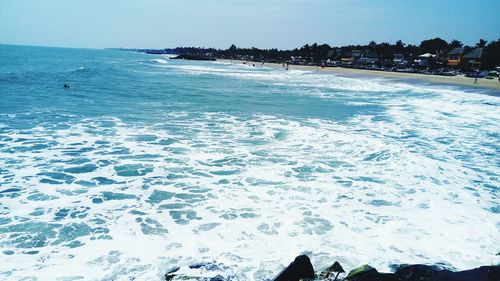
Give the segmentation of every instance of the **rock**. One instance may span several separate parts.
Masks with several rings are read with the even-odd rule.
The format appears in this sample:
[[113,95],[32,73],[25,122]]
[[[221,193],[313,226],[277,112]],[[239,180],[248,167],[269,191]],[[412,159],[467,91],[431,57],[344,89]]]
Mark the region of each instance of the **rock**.
[[346,278],[346,280],[353,281],[500,281],[500,266],[484,266],[479,268],[468,270],[455,272],[435,266],[421,265],[403,265],[399,267],[395,273],[380,273],[375,269],[367,265],[362,266],[352,270]]
[[[455,272],[442,267],[417,264],[418,265],[401,265],[397,267],[395,273],[380,273],[374,268],[368,265],[364,265],[351,270],[348,275],[344,280],[349,281],[500,281],[500,265],[494,266],[484,266],[473,269]],[[165,280],[168,281],[190,280],[195,281],[220,281],[239,280],[231,267],[215,262],[207,262],[188,266],[178,267],[165,274]],[[310,280],[315,278],[314,270],[310,260],[306,255],[300,255],[287,267],[280,272],[272,281],[291,281]],[[336,261],[314,280],[331,280],[336,272],[335,281],[339,273],[343,273],[344,271],[341,265]]]
[[389,273],[380,273],[374,268],[368,265],[363,265],[361,266],[356,268],[350,271],[348,275],[345,279],[345,280],[354,281],[398,281],[394,276],[393,274]]
[[320,278],[327,279],[331,276],[335,276],[335,279],[333,280],[337,280],[339,274],[341,273],[345,273],[345,272],[341,265],[336,260],[334,263],[323,272],[320,274]]
[[406,281],[496,281],[500,280],[500,266],[484,266],[474,269],[455,272],[448,270],[444,270],[433,266],[421,265],[411,265],[409,266],[403,266],[398,269],[395,274],[394,274],[397,280]]
[[225,281],[226,279],[220,275],[218,275],[210,279],[210,281]]
[[353,280],[353,278],[358,277],[362,275],[369,274],[378,273],[378,271],[374,268],[370,266],[365,264],[354,269],[349,272],[347,278],[346,276],[346,280]]
[[309,258],[305,255],[301,255],[296,257],[294,261],[274,278],[273,281],[298,281],[302,279],[312,279],[315,277],[314,270]]
[[436,275],[439,271],[448,271],[446,270],[442,270],[437,267],[433,266],[423,265],[418,264],[416,265],[401,265],[397,270],[395,274],[396,278],[402,280],[428,280]]

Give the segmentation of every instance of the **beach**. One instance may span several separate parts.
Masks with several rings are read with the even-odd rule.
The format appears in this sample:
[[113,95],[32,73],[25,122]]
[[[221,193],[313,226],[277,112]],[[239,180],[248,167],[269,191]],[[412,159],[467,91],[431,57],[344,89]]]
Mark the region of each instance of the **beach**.
[[[322,73],[327,73],[341,75],[350,77],[355,76],[377,77],[382,78],[404,80],[408,79],[435,84],[447,85],[464,86],[479,89],[487,89],[500,90],[500,82],[496,79],[488,80],[490,79],[479,78],[476,84],[474,82],[474,78],[467,77],[464,75],[451,76],[429,75],[414,73],[392,72],[360,69],[339,67],[326,67],[302,65],[290,65],[287,67],[291,70],[316,71]],[[239,64],[255,65],[255,67],[262,67],[262,62],[251,61],[225,60],[219,60],[217,61]],[[283,68],[282,64],[270,63],[265,63],[264,66],[274,68]]]

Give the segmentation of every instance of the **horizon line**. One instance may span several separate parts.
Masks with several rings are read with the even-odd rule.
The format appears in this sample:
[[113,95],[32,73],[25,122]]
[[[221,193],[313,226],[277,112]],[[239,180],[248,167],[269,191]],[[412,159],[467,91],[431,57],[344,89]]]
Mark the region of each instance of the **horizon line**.
[[[187,46],[163,47],[157,48],[159,47],[81,47],[58,45],[31,44],[19,43],[8,43],[0,42],[0,45],[16,46],[31,47],[54,48],[81,49],[103,50],[108,49],[118,49],[141,50],[147,50],[145,49],[156,50],[170,49],[181,48],[198,48],[211,49],[222,50],[229,49],[233,45],[240,49],[250,49],[254,48],[264,50],[276,49],[280,51],[286,51],[295,49],[299,49],[306,45],[310,46],[314,44],[321,45],[327,45],[333,48],[338,48],[350,46],[368,46],[371,41],[375,42],[377,45],[386,43],[392,45],[396,43],[384,42],[378,42],[371,40],[370,42],[363,44],[348,44],[336,46],[333,46],[327,43],[306,43],[302,45],[287,49],[282,49],[275,47],[268,48],[254,47],[256,46],[245,47],[239,46],[234,43],[224,49],[224,48],[211,47],[201,46]],[[406,46],[410,45],[419,46],[421,42],[425,41],[439,38],[445,41],[449,44],[451,41],[456,40],[460,41],[464,47],[476,47],[473,45],[468,45],[457,39],[453,39],[449,42],[446,40],[438,36],[438,37],[431,38],[423,40],[418,44],[408,44],[401,40]],[[496,41],[500,41],[500,38],[494,40],[486,40],[487,44]],[[479,38],[478,40],[485,38]]]

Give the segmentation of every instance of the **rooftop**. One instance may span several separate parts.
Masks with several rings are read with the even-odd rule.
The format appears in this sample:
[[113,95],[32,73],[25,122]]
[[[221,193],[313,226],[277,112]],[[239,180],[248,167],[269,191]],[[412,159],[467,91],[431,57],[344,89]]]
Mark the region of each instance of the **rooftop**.
[[464,52],[464,48],[458,47],[453,49],[447,54],[450,55],[454,55],[463,54]]
[[474,49],[465,55],[464,54],[464,58],[469,59],[480,59],[482,57],[483,49],[482,47],[479,47]]

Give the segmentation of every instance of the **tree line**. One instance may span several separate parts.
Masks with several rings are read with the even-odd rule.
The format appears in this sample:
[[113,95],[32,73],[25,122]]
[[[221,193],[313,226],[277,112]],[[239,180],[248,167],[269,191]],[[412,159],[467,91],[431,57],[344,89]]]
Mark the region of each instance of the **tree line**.
[[184,54],[206,56],[223,59],[242,59],[271,62],[282,62],[290,60],[293,57],[300,57],[301,59],[310,63],[319,64],[329,59],[338,59],[342,56],[354,50],[359,50],[365,52],[371,52],[377,55],[380,60],[392,60],[395,54],[401,54],[410,59],[425,53],[430,53],[444,59],[449,51],[456,47],[460,47],[464,48],[464,54],[472,50],[477,47],[484,47],[483,52],[483,61],[482,68],[492,68],[500,65],[500,39],[489,42],[483,39],[479,39],[475,45],[471,46],[465,45],[460,41],[455,39],[449,42],[440,38],[424,40],[418,45],[406,44],[400,40],[393,44],[385,42],[379,43],[372,41],[365,45],[350,45],[338,47],[333,47],[327,44],[307,44],[301,47],[290,50],[281,50],[274,48],[269,49],[251,48],[239,48],[233,44],[228,49],[221,49],[197,47],[183,47],[160,49],[161,50],[146,49],[138,50],[143,52],[157,54],[175,54],[179,55]]

